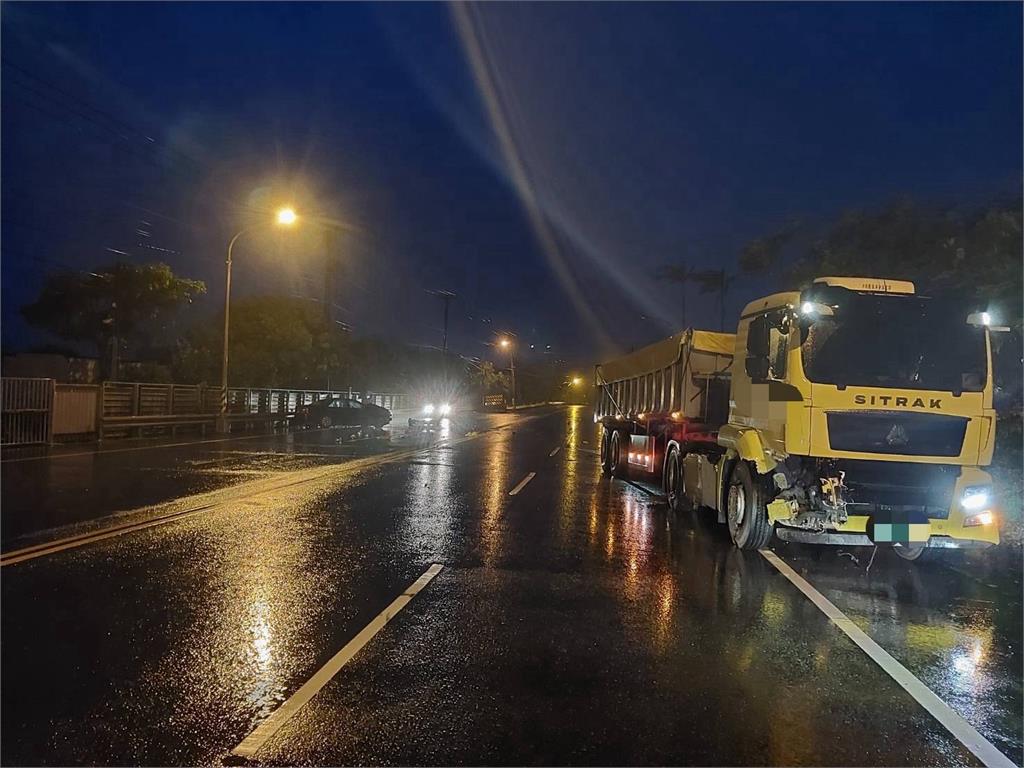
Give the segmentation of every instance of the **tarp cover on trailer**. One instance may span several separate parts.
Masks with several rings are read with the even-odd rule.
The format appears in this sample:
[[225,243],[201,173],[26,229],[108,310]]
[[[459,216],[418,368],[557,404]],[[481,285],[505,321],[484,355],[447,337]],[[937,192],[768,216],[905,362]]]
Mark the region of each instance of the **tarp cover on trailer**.
[[[732,356],[734,352],[735,334],[697,330],[691,328],[660,341],[642,348],[622,357],[598,365],[598,372],[605,382],[609,383],[663,369],[680,360],[686,343],[692,338],[692,350],[717,355]],[[694,365],[695,373],[710,373],[714,371],[697,371],[698,366]]]

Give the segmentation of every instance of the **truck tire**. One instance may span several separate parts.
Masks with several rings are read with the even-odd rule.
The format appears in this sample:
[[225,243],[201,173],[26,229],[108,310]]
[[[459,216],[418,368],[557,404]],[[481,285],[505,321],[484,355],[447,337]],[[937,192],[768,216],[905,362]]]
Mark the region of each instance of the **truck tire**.
[[602,474],[606,475],[610,475],[612,471],[612,467],[610,457],[610,440],[611,432],[606,427],[602,426],[600,444],[600,461]]
[[670,510],[676,513],[688,511],[691,506],[684,493],[684,481],[682,456],[678,446],[673,445],[669,449],[665,460],[663,472],[663,487]]
[[767,497],[766,486],[746,461],[738,461],[733,469],[730,477],[726,500],[726,518],[732,540],[738,548],[748,550],[760,549],[767,545],[773,534],[774,526],[769,522],[767,514]]
[[919,545],[900,546],[892,548],[896,555],[903,560],[917,564],[935,562],[938,558],[939,549],[925,546]]
[[616,429],[612,434],[610,441],[609,459],[611,468],[611,472],[614,477],[621,479],[627,477],[628,471],[628,455],[630,439],[629,434],[624,430],[620,429]]

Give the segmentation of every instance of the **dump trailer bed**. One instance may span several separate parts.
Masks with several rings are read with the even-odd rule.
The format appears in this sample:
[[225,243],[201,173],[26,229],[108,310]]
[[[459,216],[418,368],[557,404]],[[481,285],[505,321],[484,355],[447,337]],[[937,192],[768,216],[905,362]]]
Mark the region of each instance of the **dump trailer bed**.
[[602,424],[601,457],[605,471],[623,474],[627,467],[656,475],[661,472],[666,451],[673,445],[702,445],[712,452],[717,451],[717,430],[728,419],[730,370],[735,342],[735,335],[690,328],[661,341],[595,367],[595,382],[599,392],[595,410],[595,421]]
[[599,395],[595,411],[595,421],[605,423],[621,420],[634,420],[641,415],[645,419],[662,417],[712,424],[724,423],[728,415],[729,370],[733,357],[735,334],[690,329],[595,367],[595,377]]

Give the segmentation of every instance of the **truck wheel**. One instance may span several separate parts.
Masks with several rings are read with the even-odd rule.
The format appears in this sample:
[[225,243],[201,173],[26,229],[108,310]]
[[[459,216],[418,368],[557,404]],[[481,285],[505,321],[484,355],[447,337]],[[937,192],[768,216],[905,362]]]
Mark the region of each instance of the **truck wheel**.
[[610,457],[610,432],[607,428],[602,426],[600,445],[600,461],[602,474],[607,475],[611,474],[612,468]]
[[731,537],[735,545],[741,549],[760,549],[767,545],[773,535],[773,526],[769,521],[767,515],[767,503],[765,486],[751,469],[747,462],[739,461],[733,469],[730,477],[726,503],[726,517]]
[[671,511],[677,513],[689,510],[691,506],[685,496],[684,491],[683,465],[681,454],[678,447],[673,445],[669,450],[665,462],[663,474],[663,487]]
[[936,561],[939,550],[935,548],[928,547],[919,543],[915,544],[905,545],[892,548],[898,557],[906,561],[917,563],[931,563]]
[[612,434],[610,442],[610,462],[612,475],[617,478],[626,478],[628,471],[628,455],[629,435],[623,430],[616,429]]

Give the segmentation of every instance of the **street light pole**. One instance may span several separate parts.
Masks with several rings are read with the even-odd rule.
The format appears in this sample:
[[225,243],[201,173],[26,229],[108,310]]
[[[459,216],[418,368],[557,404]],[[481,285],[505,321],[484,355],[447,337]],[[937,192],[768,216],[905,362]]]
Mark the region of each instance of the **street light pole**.
[[516,382],[515,375],[514,352],[514,344],[508,337],[500,339],[499,343],[500,346],[509,350],[510,362],[510,368],[512,404],[512,408],[514,409],[516,405]]
[[225,274],[224,320],[220,400],[217,432],[224,433],[228,432],[227,423],[228,368],[229,360],[230,302],[231,287],[232,257],[234,245],[242,235],[249,231],[249,227],[240,231],[231,239],[227,248]]
[[515,409],[516,405],[516,379],[515,370],[514,349],[514,345],[510,345],[510,367],[511,375],[512,397],[512,408]]
[[[233,249],[237,241],[254,227],[246,227],[235,234],[229,242],[226,255],[225,270],[224,328],[223,335],[220,404],[216,428],[219,433],[228,433],[227,410],[230,315],[230,304],[232,259]],[[295,223],[297,216],[292,208],[282,208],[277,212],[276,220],[279,225],[289,226]]]

